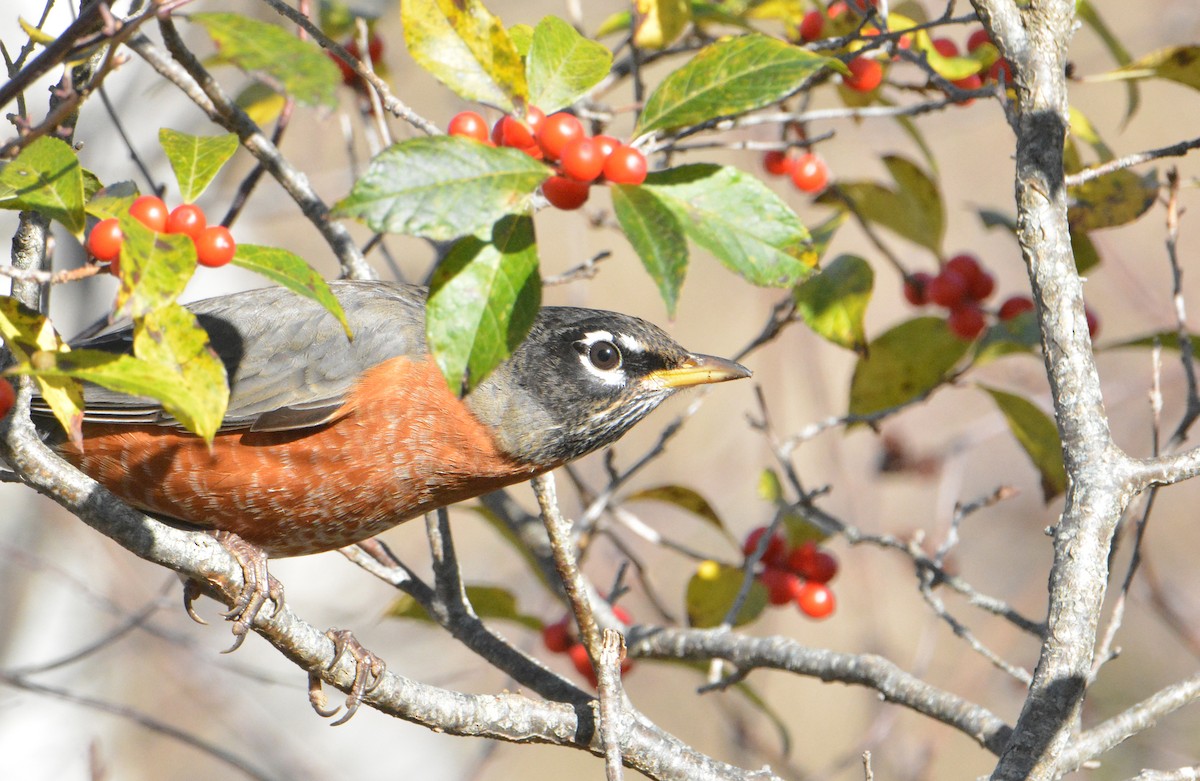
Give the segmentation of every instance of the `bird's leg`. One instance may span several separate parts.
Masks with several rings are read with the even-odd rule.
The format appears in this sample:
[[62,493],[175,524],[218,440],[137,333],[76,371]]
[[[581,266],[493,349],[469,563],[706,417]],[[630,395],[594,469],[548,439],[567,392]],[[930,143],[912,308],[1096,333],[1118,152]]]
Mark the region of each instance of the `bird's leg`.
[[[277,615],[284,605],[284,593],[282,584],[270,574],[267,568],[267,557],[263,550],[231,532],[217,531],[212,534],[222,546],[226,548],[242,568],[244,584],[231,609],[223,614],[233,622],[234,644],[223,653],[230,653],[241,646],[254,619],[265,604],[268,598],[275,604],[273,615]],[[200,584],[192,580],[185,581],[183,594],[185,610],[192,619],[202,624],[206,623],[195,612],[192,604],[201,591]]]
[[[345,703],[346,713],[330,726],[337,726],[346,722],[355,714],[364,697],[380,685],[386,668],[384,661],[364,648],[349,630],[340,630],[330,629],[325,634],[334,642],[335,648],[334,658],[326,669],[332,670],[345,653],[349,653],[355,664],[355,676]],[[329,707],[322,688],[322,681],[319,673],[309,672],[309,697],[311,705],[318,714],[325,717],[331,717],[339,711],[339,706]]]

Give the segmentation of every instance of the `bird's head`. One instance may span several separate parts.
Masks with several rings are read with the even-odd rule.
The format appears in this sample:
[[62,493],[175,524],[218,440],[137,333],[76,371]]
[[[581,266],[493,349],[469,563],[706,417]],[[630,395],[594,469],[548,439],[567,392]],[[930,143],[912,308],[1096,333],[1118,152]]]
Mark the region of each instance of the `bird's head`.
[[500,449],[523,462],[544,466],[567,462],[614,442],[673,393],[688,387],[747,377],[752,373],[734,361],[688,352],[657,326],[634,317],[606,311],[560,307],[543,307],[528,336],[515,353],[467,396],[467,405],[493,431]]

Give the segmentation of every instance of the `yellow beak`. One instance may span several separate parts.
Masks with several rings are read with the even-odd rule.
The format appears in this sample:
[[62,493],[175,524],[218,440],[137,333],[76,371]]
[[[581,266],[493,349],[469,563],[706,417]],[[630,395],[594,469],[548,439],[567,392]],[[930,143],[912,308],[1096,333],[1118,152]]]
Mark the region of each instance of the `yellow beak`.
[[709,384],[750,377],[752,372],[736,362],[713,356],[692,354],[677,367],[655,371],[645,377],[645,382],[668,388],[682,388],[705,384]]

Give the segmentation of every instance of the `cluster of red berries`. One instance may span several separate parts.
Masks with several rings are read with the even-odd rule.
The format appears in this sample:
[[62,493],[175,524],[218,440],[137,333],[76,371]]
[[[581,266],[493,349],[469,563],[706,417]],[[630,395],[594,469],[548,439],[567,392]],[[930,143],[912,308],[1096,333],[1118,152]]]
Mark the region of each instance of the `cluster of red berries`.
[[[832,614],[837,606],[834,595],[828,584],[838,573],[838,563],[835,557],[810,540],[790,549],[783,536],[776,534],[771,536],[760,561],[763,566],[757,577],[767,591],[769,604],[780,606],[795,602],[800,611],[813,619],[823,619]],[[766,527],[759,527],[750,532],[743,544],[743,552],[748,556],[756,552],[763,536],[769,532]]]
[[[236,245],[228,228],[220,225],[208,226],[206,217],[202,209],[194,204],[184,203],[169,211],[161,198],[151,195],[143,195],[134,200],[130,207],[130,214],[149,229],[157,233],[184,234],[191,238],[195,247],[198,263],[208,267],[220,267],[230,262],[234,257]],[[90,254],[98,260],[110,263],[110,271],[115,275],[119,274],[119,256],[124,237],[117,218],[108,218],[98,222],[91,230],[86,245]]]
[[5,418],[15,403],[15,388],[6,380],[0,378],[0,419]]
[[496,122],[489,133],[487,123],[480,114],[469,111],[460,113],[451,120],[448,129],[450,135],[468,138],[483,143],[520,149],[532,157],[555,164],[556,174],[542,183],[542,193],[551,204],[560,209],[569,210],[580,208],[588,199],[590,184],[600,180],[615,184],[642,184],[648,172],[647,160],[640,151],[608,135],[588,136],[580,120],[571,113],[557,112],[548,116],[536,107],[529,106],[523,119],[508,114]]
[[[567,615],[554,623],[545,625],[542,630],[542,637],[545,647],[553,653],[564,653],[569,657],[577,672],[587,680],[594,689],[599,684],[587,650],[574,631],[575,624],[571,616]],[[612,612],[625,625],[633,624],[632,617],[625,609],[617,605],[612,605]],[[620,669],[622,676],[633,668],[633,660],[627,657],[622,660]]]
[[[365,91],[367,85],[352,67],[331,52],[326,53],[339,68],[342,78],[343,84]],[[382,38],[373,32],[368,38],[368,52],[372,67],[377,69],[383,56],[384,46]],[[358,44],[357,38],[353,38],[342,44],[349,55],[358,60],[362,60],[362,53]]]
[[[1005,84],[1011,84],[1012,78],[1011,66],[1005,58],[998,58],[989,66],[965,77],[950,81],[954,86],[966,90],[980,89],[985,83],[998,81],[1003,77]],[[970,35],[967,42],[967,53],[973,53],[981,47],[992,42],[986,30],[979,28]],[[961,53],[956,43],[946,38],[932,39],[932,44],[943,57],[957,57]],[[961,102],[965,105],[972,103],[972,98]]]
[[[986,313],[981,305],[994,291],[995,281],[974,256],[967,254],[959,254],[949,259],[936,276],[921,271],[908,275],[904,282],[904,297],[913,306],[938,305],[948,310],[947,325],[953,334],[964,340],[975,340],[987,326]],[[995,313],[998,321],[1005,322],[1034,309],[1034,303],[1028,296],[1014,295],[1005,300]],[[1089,308],[1085,308],[1089,332],[1094,339],[1099,330],[1099,319]]]
[[796,188],[804,192],[814,194],[822,192],[829,182],[830,172],[827,163],[818,155],[812,152],[805,152],[794,155],[790,149],[786,151],[773,150],[765,153],[763,159],[764,170],[769,174],[776,176],[788,176]]

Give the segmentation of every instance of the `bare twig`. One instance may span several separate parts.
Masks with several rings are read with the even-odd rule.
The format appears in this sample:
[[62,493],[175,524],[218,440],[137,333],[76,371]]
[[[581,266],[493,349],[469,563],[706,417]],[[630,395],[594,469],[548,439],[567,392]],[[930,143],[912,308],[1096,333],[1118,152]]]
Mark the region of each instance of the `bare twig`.
[[1107,174],[1165,157],[1176,157],[1185,155],[1192,150],[1200,147],[1200,137],[1155,149],[1132,154],[1081,170],[1065,177],[1065,183],[1069,186],[1076,186],[1098,178]]
[[598,682],[601,741],[604,747],[606,781],[621,781],[623,774],[620,737],[622,729],[624,695],[621,680],[621,665],[625,655],[625,643],[620,633],[612,629],[604,629],[601,650],[596,669]]

